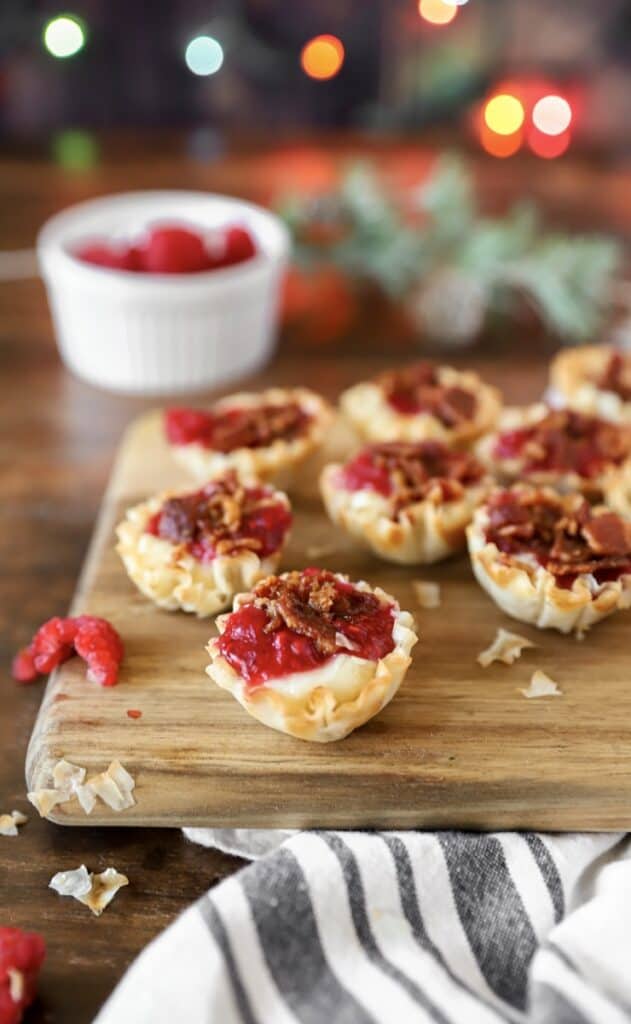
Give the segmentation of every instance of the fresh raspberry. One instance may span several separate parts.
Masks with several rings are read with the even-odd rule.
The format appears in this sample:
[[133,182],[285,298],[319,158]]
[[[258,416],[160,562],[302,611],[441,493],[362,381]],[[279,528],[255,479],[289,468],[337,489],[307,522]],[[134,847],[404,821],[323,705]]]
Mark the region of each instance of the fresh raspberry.
[[189,408],[174,407],[166,410],[164,418],[165,431],[167,439],[170,443],[180,445],[198,441],[202,443],[212,429],[212,417],[206,412]]
[[76,626],[73,619],[67,618],[53,617],[41,626],[35,635],[30,648],[33,656],[34,666],[40,674],[47,674],[60,664],[72,656],[74,639],[76,634]]
[[210,264],[214,268],[230,266],[250,259],[256,255],[257,250],[253,239],[250,233],[246,228],[239,226],[230,226],[223,232],[223,252]]
[[82,261],[106,268],[122,270],[128,270],[137,269],[133,265],[133,255],[135,251],[134,247],[114,246],[105,242],[91,242],[79,247],[74,251],[74,255]]
[[39,673],[35,667],[32,652],[29,646],[19,651],[12,660],[12,676],[18,683],[27,684],[34,681],[39,677]]
[[143,254],[143,268],[146,272],[161,273],[190,273],[206,270],[208,266],[208,254],[202,236],[184,227],[174,226],[159,226],[151,229]]
[[76,652],[85,660],[88,666],[88,679],[104,686],[112,686],[117,684],[119,664],[123,656],[123,646],[119,635],[106,620],[88,616],[83,616],[76,619],[77,631],[74,644]]
[[19,1024],[24,1010],[32,1003],[36,995],[37,978],[46,953],[44,940],[39,934],[24,932],[17,928],[9,927],[0,927],[0,1024]]
[[117,684],[119,666],[125,652],[120,636],[107,621],[99,617],[83,615],[65,618],[54,617],[42,625],[35,635],[29,647],[19,652],[12,663],[13,675],[20,682],[30,682],[39,674],[46,674],[77,652],[88,664],[88,679],[104,686],[111,686]]

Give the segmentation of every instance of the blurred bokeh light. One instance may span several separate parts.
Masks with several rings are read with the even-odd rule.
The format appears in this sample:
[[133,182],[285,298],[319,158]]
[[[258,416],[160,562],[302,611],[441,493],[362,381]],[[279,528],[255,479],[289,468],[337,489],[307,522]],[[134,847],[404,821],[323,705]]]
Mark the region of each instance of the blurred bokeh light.
[[46,24],[43,35],[44,44],[49,53],[56,58],[66,58],[74,55],[82,49],[85,43],[86,35],[83,23],[76,17],[69,15],[64,15],[53,18]]
[[326,80],[335,76],[341,68],[344,61],[344,48],[342,42],[336,37],[332,35],[320,35],[307,42],[301,51],[301,66],[308,76],[315,79]]

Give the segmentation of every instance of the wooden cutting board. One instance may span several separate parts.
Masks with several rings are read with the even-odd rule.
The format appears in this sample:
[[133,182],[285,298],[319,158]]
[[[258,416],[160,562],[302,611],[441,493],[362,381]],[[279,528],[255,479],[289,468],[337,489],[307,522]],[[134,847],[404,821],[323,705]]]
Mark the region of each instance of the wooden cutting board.
[[[97,773],[117,757],[136,778],[136,806],[117,814],[100,802],[88,818],[75,801],[54,809],[49,818],[59,824],[258,827],[449,827],[482,829],[617,830],[631,828],[631,660],[628,640],[631,615],[621,613],[597,626],[583,641],[519,625],[501,614],[473,580],[466,556],[432,567],[404,568],[378,561],[331,527],[313,490],[315,467],[307,468],[284,568],[318,564],[380,585],[416,616],[421,638],[398,696],[377,718],[338,744],[309,744],[272,731],[249,717],[229,694],[215,686],[205,674],[205,644],[215,626],[187,615],[159,611],[130,583],[114,550],[114,527],[127,508],[151,492],[190,482],[173,462],[161,435],[159,413],[135,421],[123,441],[71,610],[107,617],[123,634],[127,652],[119,686],[105,690],[86,681],[83,663],[75,657],[50,678],[27,755],[28,788],[48,786],[51,768],[61,757]],[[517,630],[538,643],[512,666],[479,667],[475,656],[490,643],[499,625]],[[537,667],[554,677],[563,696],[528,700],[520,693]],[[419,578],[438,581],[442,589],[442,607],[433,611],[416,608],[411,582]],[[142,718],[129,719],[127,709],[140,709]],[[319,559],[313,549],[336,548]],[[344,441],[335,433],[329,443],[334,447]]]

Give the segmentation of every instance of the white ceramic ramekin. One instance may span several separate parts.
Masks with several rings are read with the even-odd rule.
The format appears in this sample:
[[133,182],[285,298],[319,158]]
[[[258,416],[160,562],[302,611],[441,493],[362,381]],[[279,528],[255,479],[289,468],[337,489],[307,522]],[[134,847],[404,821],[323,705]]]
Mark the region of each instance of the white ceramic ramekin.
[[[261,366],[271,354],[276,329],[280,282],[289,252],[289,236],[282,222],[270,212],[241,200],[209,193],[181,191],[150,191],[114,195],[78,204],[51,218],[41,229],[37,242],[38,256],[49,299],[60,353],[67,366],[78,376],[98,386],[125,393],[156,394],[200,390],[226,382]],[[71,249],[83,240],[101,236],[111,239],[136,237],[154,222],[182,222],[204,230],[233,223],[246,226],[258,242],[258,256],[235,266],[194,274],[140,274],[102,268],[82,262],[71,255]]]

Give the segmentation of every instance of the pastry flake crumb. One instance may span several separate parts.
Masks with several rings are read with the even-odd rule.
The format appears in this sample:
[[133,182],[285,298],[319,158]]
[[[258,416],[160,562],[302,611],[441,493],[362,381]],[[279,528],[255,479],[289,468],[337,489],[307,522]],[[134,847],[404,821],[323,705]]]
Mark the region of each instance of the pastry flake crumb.
[[18,835],[18,826],[25,824],[28,820],[27,816],[18,810],[14,810],[10,813],[0,815],[0,836],[10,837],[14,837]]
[[439,584],[431,581],[413,580],[412,585],[416,600],[419,606],[424,609],[435,609],[441,606],[441,589]]
[[106,771],[89,779],[82,788],[83,801],[80,797],[81,804],[86,810],[86,805],[89,800],[89,791],[99,798],[113,810],[122,811],[134,805],[135,801],[132,792],[135,786],[135,781],[118,760],[114,760]]
[[86,773],[85,768],[79,767],[63,759],[58,761],[53,769],[53,787],[58,791],[67,793],[69,798],[84,781]]
[[57,872],[50,881],[48,886],[60,895],[65,896],[71,896],[78,899],[88,893],[92,887],[91,876],[84,864],[78,868],[72,870]]
[[27,792],[27,798],[36,809],[41,817],[47,817],[51,810],[60,803],[65,802],[68,798],[65,793],[52,788],[43,788],[38,790]]
[[558,687],[555,681],[550,678],[546,673],[538,669],[533,674],[528,688],[520,689],[520,693],[526,698],[530,699],[548,696],[553,696],[562,695],[562,691]]
[[89,907],[95,916],[99,916],[112,900],[120,888],[129,884],[128,878],[111,867],[96,875],[88,871],[85,865],[81,865],[78,869],[55,873],[48,886],[62,896],[70,896]]
[[99,874],[92,876],[92,887],[86,898],[82,898],[81,902],[89,906],[95,916],[99,916],[112,901],[119,889],[129,884],[128,878],[123,874],[118,872],[112,866]]
[[490,646],[481,652],[476,659],[484,669],[497,660],[509,665],[513,664],[515,660],[521,656],[522,650],[536,646],[532,641],[518,634],[499,628],[495,637]]
[[86,814],[90,815],[94,808],[97,798],[92,785],[88,782],[77,787],[76,792],[76,796],[80,805]]
[[332,544],[314,544],[306,548],[306,555],[308,559],[319,560],[330,556],[337,553],[338,549],[336,545]]
[[86,769],[61,759],[52,769],[53,787],[33,791],[27,794],[29,800],[36,808],[41,817],[46,817],[57,804],[64,803],[76,798],[86,814],[90,814],[99,798],[114,811],[122,811],[134,805],[135,801],[132,795],[135,784],[134,779],[118,760],[112,761],[107,770],[86,780]]

